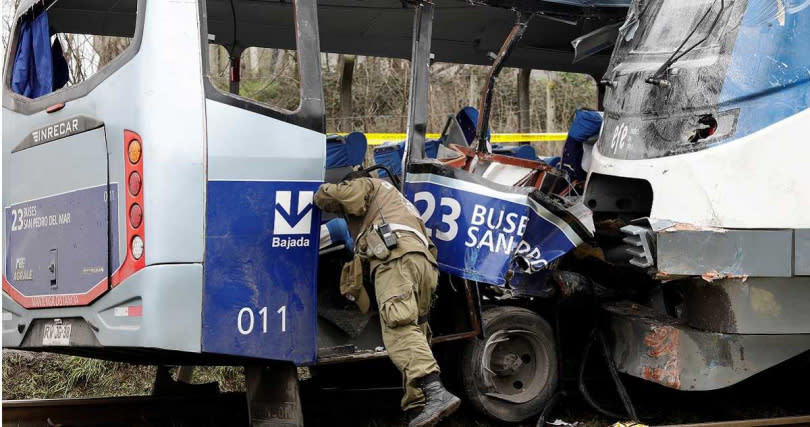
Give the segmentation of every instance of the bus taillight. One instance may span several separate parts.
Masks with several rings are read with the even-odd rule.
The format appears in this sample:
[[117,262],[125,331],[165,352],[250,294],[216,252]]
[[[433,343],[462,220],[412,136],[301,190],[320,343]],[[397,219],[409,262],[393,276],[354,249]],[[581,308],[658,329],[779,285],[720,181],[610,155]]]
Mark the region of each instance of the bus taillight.
[[143,144],[142,139],[137,133],[124,129],[124,153],[125,159],[124,163],[126,182],[125,200],[126,218],[126,231],[127,253],[125,258],[119,269],[113,273],[112,286],[118,285],[128,277],[145,266],[145,241],[143,160]]
[[140,161],[141,155],[141,150],[142,150],[140,141],[137,139],[130,140],[127,148],[128,156],[130,163],[136,164]]
[[138,196],[140,192],[142,183],[140,174],[136,170],[135,172],[130,173],[128,181],[128,187],[129,193],[133,196]]

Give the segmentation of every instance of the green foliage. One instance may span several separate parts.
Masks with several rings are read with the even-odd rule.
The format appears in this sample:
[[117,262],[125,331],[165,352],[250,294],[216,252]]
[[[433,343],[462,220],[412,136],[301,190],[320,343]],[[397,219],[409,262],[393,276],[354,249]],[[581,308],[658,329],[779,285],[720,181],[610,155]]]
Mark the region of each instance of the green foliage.
[[[116,396],[147,395],[151,393],[156,371],[155,366],[145,365],[137,365],[56,354],[4,351],[2,372],[3,386],[2,399],[63,398],[107,397]],[[242,367],[222,366],[196,367],[192,379],[192,383],[218,382],[221,391],[244,391],[244,371]]]
[[71,356],[10,351],[3,351],[3,399],[10,399],[94,397],[149,394],[154,376],[154,366],[132,365]]
[[[327,131],[404,132],[407,122],[407,108],[410,72],[409,60],[369,57],[356,57],[352,85],[352,111],[348,117],[340,117],[340,86],[343,67],[340,54],[321,54],[323,87],[326,111]],[[535,71],[530,82],[530,129],[534,132],[557,132],[566,130],[577,108],[596,108],[597,89],[594,80],[590,76],[578,74]],[[299,104],[299,79],[295,51],[251,48],[242,53],[240,95],[268,105],[293,111]],[[448,116],[469,105],[478,107],[480,92],[488,76],[488,67],[462,64],[436,63],[431,66],[429,107],[429,132],[440,132]],[[517,69],[505,69],[498,78],[493,99],[491,129],[497,132],[518,132]],[[215,85],[224,91],[228,90],[228,56],[223,47],[212,46],[210,50],[209,73]],[[554,116],[550,122],[546,115],[548,90],[554,105]]]
[[218,383],[221,391],[244,391],[245,383],[244,368],[240,366],[200,366],[195,368],[191,383],[196,384],[209,383],[214,382]]

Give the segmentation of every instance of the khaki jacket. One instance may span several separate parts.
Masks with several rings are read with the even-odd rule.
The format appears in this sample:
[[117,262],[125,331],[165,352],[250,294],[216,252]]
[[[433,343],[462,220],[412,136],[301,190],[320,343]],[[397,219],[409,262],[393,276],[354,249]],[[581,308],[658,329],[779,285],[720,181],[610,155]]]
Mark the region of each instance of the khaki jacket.
[[[367,259],[372,277],[377,266],[399,258],[409,253],[422,253],[435,267],[436,263],[435,247],[429,237],[417,209],[391,184],[378,178],[360,178],[335,184],[326,183],[321,186],[314,196],[314,202],[321,210],[344,215],[347,221],[350,233],[355,242],[356,256]],[[397,245],[384,260],[367,254],[368,244],[366,240],[367,233],[375,233],[373,226],[383,223],[383,216],[397,236]],[[355,294],[362,285],[345,283],[348,275],[353,275],[346,266],[341,281],[341,293]],[[353,276],[358,278],[358,271]]]
[[[366,234],[373,231],[371,226],[381,224],[384,219],[394,229],[398,239],[397,247],[391,251],[391,255],[383,261],[375,258],[369,260],[372,271],[380,264],[399,258],[407,253],[416,252],[422,253],[430,262],[436,265],[436,258],[431,249],[434,245],[428,236],[427,231],[415,207],[390,183],[376,178],[360,178],[336,184],[327,183],[322,185],[314,196],[314,202],[321,210],[345,215],[351,235],[360,254],[365,254],[368,246],[365,240]],[[415,232],[403,230],[407,227]]]

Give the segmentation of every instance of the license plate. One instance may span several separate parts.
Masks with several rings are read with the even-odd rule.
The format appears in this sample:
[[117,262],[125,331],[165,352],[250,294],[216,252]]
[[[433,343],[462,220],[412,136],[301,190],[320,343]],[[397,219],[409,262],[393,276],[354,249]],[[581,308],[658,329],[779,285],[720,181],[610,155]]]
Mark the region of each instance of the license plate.
[[44,325],[42,345],[47,346],[67,346],[69,343],[71,332],[71,323],[65,323],[59,324],[53,323]]

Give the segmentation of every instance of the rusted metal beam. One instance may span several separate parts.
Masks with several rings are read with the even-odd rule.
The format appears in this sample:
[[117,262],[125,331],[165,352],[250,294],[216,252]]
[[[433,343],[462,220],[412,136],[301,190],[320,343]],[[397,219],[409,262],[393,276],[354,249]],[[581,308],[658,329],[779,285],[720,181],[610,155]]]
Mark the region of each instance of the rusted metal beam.
[[688,427],[696,426],[707,427],[748,427],[771,426],[785,425],[810,427],[810,416],[792,416],[788,417],[766,418],[746,420],[728,421],[701,423],[689,424],[681,424],[677,426]]
[[487,153],[491,153],[491,148],[489,142],[489,119],[491,112],[491,105],[494,88],[497,78],[501,71],[506,60],[523,35],[533,14],[520,12],[517,12],[516,21],[509,34],[508,34],[494,60],[489,72],[488,78],[482,91],[482,95],[479,105],[479,113],[476,129],[476,135],[473,145],[478,152]]

